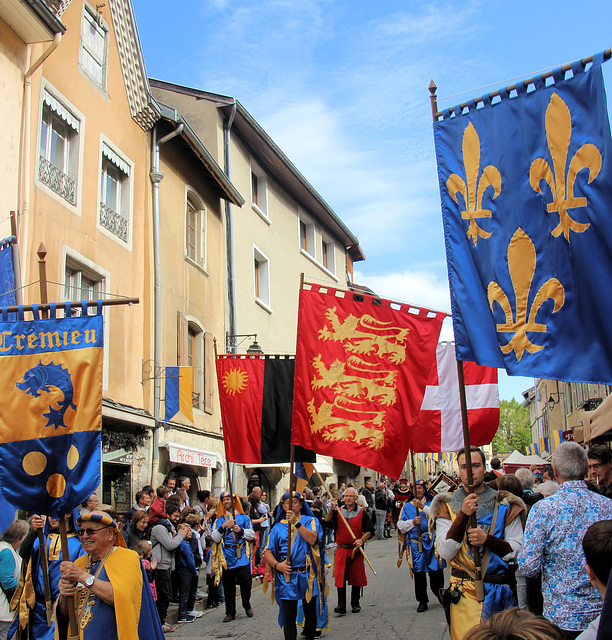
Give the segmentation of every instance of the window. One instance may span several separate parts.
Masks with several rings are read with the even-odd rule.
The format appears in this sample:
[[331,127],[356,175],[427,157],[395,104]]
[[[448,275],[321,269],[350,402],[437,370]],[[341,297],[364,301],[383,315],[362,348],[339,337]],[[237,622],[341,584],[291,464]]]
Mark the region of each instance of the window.
[[270,308],[270,294],[269,271],[269,261],[267,257],[256,248],[254,246],[254,291],[256,301],[262,303],[266,308]]
[[108,47],[108,27],[100,14],[85,2],[81,30],[81,42],[79,60],[79,65],[89,78],[101,89],[106,91],[106,78]]
[[253,209],[262,216],[267,219],[268,215],[267,186],[267,179],[265,174],[258,165],[251,161],[251,200]]
[[335,275],[335,248],[334,243],[322,237],[322,251],[321,262],[324,268],[326,269],[331,273]]
[[100,188],[100,210],[99,225],[124,242],[128,244],[130,233],[130,202],[131,198],[130,187],[131,166],[105,143],[102,143],[102,166]]
[[178,351],[177,358],[179,366],[193,366],[193,379],[192,402],[193,408],[202,410],[209,414],[213,414],[213,401],[214,341],[211,332],[205,332],[201,324],[196,319],[178,312]]
[[43,90],[43,99],[40,135],[39,164],[38,177],[40,182],[56,193],[72,205],[76,205],[77,199],[78,151],[79,146],[78,137],[81,122],[48,91]]
[[91,267],[81,264],[71,257],[67,257],[65,266],[64,289],[64,299],[68,301],[95,300],[103,298],[106,290],[106,280],[105,276],[98,272],[94,271]]
[[315,258],[315,226],[307,217],[300,213],[299,224],[299,232],[300,236],[299,241],[301,250],[307,253],[313,258]]
[[186,214],[186,254],[187,258],[201,267],[205,269],[206,259],[206,210],[194,194],[190,192],[187,199]]

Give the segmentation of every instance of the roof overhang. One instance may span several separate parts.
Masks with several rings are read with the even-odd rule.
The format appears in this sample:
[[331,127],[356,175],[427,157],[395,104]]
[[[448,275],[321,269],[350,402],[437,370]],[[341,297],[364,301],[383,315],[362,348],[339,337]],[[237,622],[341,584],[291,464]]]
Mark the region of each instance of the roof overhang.
[[182,124],[183,128],[180,134],[181,138],[189,149],[196,156],[212,179],[219,193],[221,198],[227,200],[233,204],[240,207],[245,203],[244,199],[215,160],[211,154],[188,123],[175,109],[164,104],[156,100],[155,102],[161,113],[161,119],[172,124],[177,126]]
[[[265,171],[274,177],[277,183],[324,226],[333,235],[342,240],[344,247],[353,262],[364,260],[365,256],[358,240],[327,203],[276,144],[244,107],[236,100],[236,113],[232,129],[241,139]],[[220,107],[223,112],[232,107],[224,105]]]
[[1,0],[0,5],[0,16],[17,34],[27,44],[52,41],[57,33],[63,34],[66,30],[65,26],[52,10],[41,0]]

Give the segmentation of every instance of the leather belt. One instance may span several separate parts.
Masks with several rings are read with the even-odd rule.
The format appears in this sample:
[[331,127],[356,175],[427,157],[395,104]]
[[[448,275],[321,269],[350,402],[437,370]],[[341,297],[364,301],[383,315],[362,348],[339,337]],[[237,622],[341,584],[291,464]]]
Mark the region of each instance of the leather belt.
[[354,545],[347,545],[339,544],[338,543],[337,548],[342,549],[350,549],[352,550],[356,548]]
[[[513,584],[512,577],[507,574],[486,574],[483,578],[483,582],[491,584],[509,584],[507,585]],[[464,571],[452,568],[451,572],[451,576],[458,578],[463,580],[474,581],[474,579],[471,575]]]

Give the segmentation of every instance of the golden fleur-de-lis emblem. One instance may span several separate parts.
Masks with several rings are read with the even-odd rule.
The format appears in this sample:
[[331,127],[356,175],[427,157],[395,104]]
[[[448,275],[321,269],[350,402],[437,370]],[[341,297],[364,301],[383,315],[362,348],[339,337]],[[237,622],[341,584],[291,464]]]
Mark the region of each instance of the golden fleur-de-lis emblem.
[[570,230],[579,233],[586,231],[591,223],[579,223],[569,215],[568,210],[588,205],[586,197],[574,197],[574,187],[578,173],[584,169],[589,169],[588,184],[598,175],[602,164],[601,154],[595,145],[588,143],[581,146],[572,157],[566,177],[566,166],[572,130],[571,115],[568,106],[558,94],[553,92],[545,116],[546,136],[554,170],[544,158],[536,158],[532,163],[530,169],[530,186],[541,195],[540,181],[545,180],[552,192],[553,200],[547,206],[547,211],[559,213],[559,223],[551,233],[557,238],[562,232],[566,240],[570,241]]
[[518,361],[520,361],[525,351],[536,353],[545,347],[531,342],[527,336],[528,332],[543,333],[547,332],[547,324],[536,323],[536,317],[543,303],[550,298],[554,301],[553,313],[558,311],[564,304],[565,296],[564,288],[556,278],[550,278],[538,290],[527,317],[529,294],[536,267],[536,254],[534,245],[527,234],[520,227],[511,239],[508,250],[508,265],[516,302],[516,312],[514,317],[509,299],[496,281],[490,282],[487,291],[489,304],[492,312],[495,301],[500,305],[507,321],[503,324],[497,324],[497,332],[510,333],[514,334],[508,344],[500,347],[502,352],[506,354],[514,350]]
[[467,210],[462,211],[462,219],[470,220],[466,235],[477,245],[478,236],[486,239],[491,236],[491,232],[484,231],[475,221],[480,218],[490,218],[492,214],[490,209],[483,209],[482,204],[484,193],[489,187],[493,187],[494,191],[493,198],[497,197],[501,190],[501,177],[497,168],[491,165],[484,168],[479,180],[480,160],[480,139],[473,125],[469,123],[463,134],[462,149],[466,180],[457,174],[452,174],[448,179],[446,185],[450,195],[458,205],[457,193],[461,193]]

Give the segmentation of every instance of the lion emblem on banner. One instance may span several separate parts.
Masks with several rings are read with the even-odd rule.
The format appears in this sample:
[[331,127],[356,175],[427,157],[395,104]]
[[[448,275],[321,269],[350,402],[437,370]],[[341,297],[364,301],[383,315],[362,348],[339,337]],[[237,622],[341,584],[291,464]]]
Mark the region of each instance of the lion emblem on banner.
[[367,314],[358,318],[350,314],[344,319],[338,318],[337,307],[327,308],[325,325],[318,333],[318,340],[338,342],[347,357],[326,364],[319,353],[311,362],[314,375],[311,381],[312,391],[327,390],[334,394],[333,402],[324,401],[318,407],[313,397],[308,404],[311,432],[320,434],[325,441],[347,440],[379,451],[384,445],[386,410],[397,402],[396,387],[397,368],[406,360],[406,345],[409,329],[397,327],[393,323],[380,321]]

